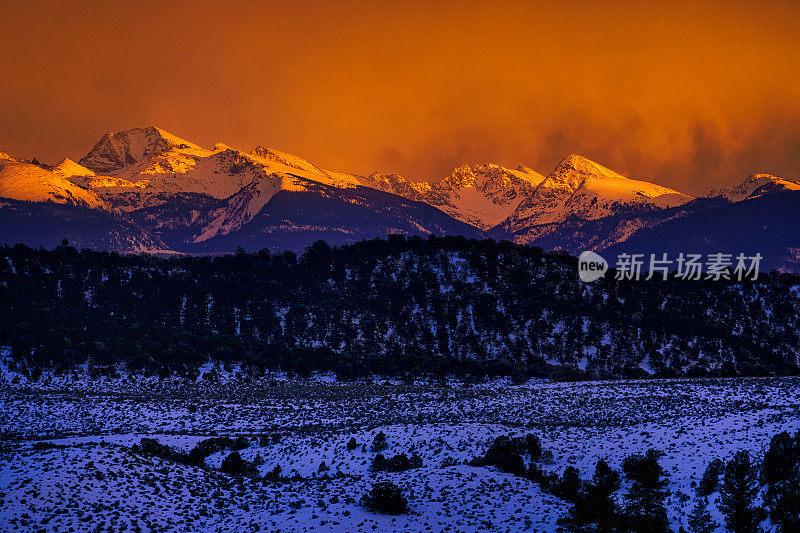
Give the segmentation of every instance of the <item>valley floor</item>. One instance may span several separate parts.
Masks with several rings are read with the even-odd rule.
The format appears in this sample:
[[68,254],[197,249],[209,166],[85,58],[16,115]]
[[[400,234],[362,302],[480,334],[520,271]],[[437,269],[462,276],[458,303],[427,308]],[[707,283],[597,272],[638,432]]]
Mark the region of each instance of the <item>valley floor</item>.
[[[800,379],[671,380],[576,383],[532,382],[518,387],[502,381],[468,387],[458,383],[362,381],[347,384],[324,379],[294,380],[268,378],[255,381],[229,379],[216,383],[130,377],[87,381],[60,377],[0,386],[0,531],[533,531],[552,531],[569,506],[528,480],[488,468],[469,467],[463,462],[485,452],[494,436],[536,433],[553,456],[546,469],[562,472],[567,465],[577,466],[585,478],[591,476],[595,462],[602,457],[618,470],[624,456],[653,447],[665,452],[661,462],[670,476],[668,508],[674,529],[684,525],[695,498],[694,486],[712,458],[728,458],[738,449],[749,449],[759,456],[775,432],[800,429]],[[236,477],[218,470],[230,450],[210,454],[203,467],[188,466],[131,451],[146,436],[185,452],[203,439],[216,435],[248,438],[240,456],[250,462],[260,457],[257,477]],[[375,481],[386,479],[399,485],[408,499],[411,513],[394,517],[370,513],[358,503]],[[371,443],[380,430],[388,437],[386,455],[418,453],[424,466],[395,474],[370,473]],[[277,466],[294,481],[275,483],[262,478]],[[712,495],[709,507],[719,522],[716,495]],[[359,445],[351,451],[346,444],[352,437]]]

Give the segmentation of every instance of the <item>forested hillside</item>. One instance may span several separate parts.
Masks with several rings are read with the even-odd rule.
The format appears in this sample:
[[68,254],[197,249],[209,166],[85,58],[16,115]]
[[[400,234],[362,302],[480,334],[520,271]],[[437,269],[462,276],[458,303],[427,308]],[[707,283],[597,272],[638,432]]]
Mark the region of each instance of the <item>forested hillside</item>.
[[437,374],[545,376],[561,379],[632,377],[636,376],[796,374],[798,370],[800,315],[800,276],[785,274],[762,274],[756,282],[660,280],[616,281],[612,275],[588,285],[579,282],[574,257],[505,242],[470,240],[462,237],[428,238],[395,236],[336,248],[319,241],[299,257],[292,253],[241,253],[217,258],[184,256],[162,258],[82,251],[63,244],[52,251],[17,246],[0,248],[0,345],[11,348],[10,365],[35,377],[43,367],[64,371],[86,361],[98,372],[113,372],[122,365],[134,371],[194,374],[208,358],[241,364],[247,373],[279,368],[298,373],[331,369],[344,378],[373,372],[390,375],[433,373]]

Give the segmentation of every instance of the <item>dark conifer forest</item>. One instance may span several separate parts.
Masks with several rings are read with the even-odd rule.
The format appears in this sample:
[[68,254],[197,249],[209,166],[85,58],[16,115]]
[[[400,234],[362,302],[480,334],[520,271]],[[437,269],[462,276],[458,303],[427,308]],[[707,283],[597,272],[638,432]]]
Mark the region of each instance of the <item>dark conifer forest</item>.
[[690,376],[797,375],[800,322],[800,276],[765,272],[755,281],[615,280],[611,271],[602,279],[586,285],[578,280],[575,257],[505,242],[471,240],[462,237],[428,238],[393,236],[338,248],[318,241],[299,257],[292,253],[237,253],[220,257],[124,255],[75,249],[66,243],[50,251],[17,245],[0,247],[0,345],[10,348],[10,366],[34,378],[43,368],[64,372],[86,362],[97,373],[113,373],[122,368],[145,373],[192,375],[209,359],[240,365],[243,371],[257,373],[278,369],[302,376],[314,371],[334,371],[342,379],[372,374],[389,375],[456,374],[475,379],[504,374],[518,381],[534,375],[563,380]]

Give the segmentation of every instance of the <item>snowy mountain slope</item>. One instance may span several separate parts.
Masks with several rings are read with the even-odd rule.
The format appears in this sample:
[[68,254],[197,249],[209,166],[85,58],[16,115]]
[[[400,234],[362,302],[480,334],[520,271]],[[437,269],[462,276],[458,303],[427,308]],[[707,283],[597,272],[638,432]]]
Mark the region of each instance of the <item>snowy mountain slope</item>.
[[58,245],[66,238],[71,245],[79,249],[112,250],[127,252],[167,253],[170,249],[161,239],[132,222],[121,219],[106,211],[78,206],[49,202],[32,202],[4,199],[0,201],[0,243],[23,243],[29,246],[42,246],[50,250]]
[[[199,222],[206,224],[200,233],[196,235],[195,242],[201,242],[218,235],[224,235],[237,230],[253,219],[278,191],[316,191],[327,190],[319,185],[342,189],[366,186],[371,189],[393,194],[415,202],[421,202],[436,208],[455,219],[481,230],[487,230],[512,211],[544,176],[523,167],[513,171],[497,165],[464,166],[457,169],[448,177],[432,185],[424,182],[417,182],[394,175],[375,174],[358,180],[355,176],[324,171],[304,160],[273,151],[265,153],[265,149],[257,149],[259,156],[284,165],[288,164],[302,172],[276,173],[249,184],[222,203]],[[332,194],[350,200],[348,190]],[[319,172],[326,174],[320,177]]]
[[384,237],[387,232],[460,232],[470,236],[484,236],[575,252],[590,249],[600,250],[622,243],[646,230],[685,216],[716,202],[737,202],[775,192],[800,189],[800,181],[757,173],[738,186],[711,191],[702,201],[669,188],[625,177],[582,156],[569,155],[546,177],[522,165],[512,169],[494,164],[460,166],[440,181],[428,182],[378,172],[365,176],[324,169],[306,159],[260,145],[247,153],[219,142],[209,150],[155,126],[105,134],[79,163],[67,158],[53,167],[29,163],[0,151],[0,196],[35,202],[54,202],[108,210],[176,249],[199,246],[213,252],[216,245],[228,250],[230,242],[280,244],[301,250],[313,236],[349,243],[354,238]]
[[427,182],[414,181],[393,173],[387,174],[380,172],[375,172],[366,177],[362,178],[363,185],[379,190],[392,193],[416,201],[422,201],[426,194],[430,192],[431,188],[431,184]]
[[679,206],[661,209],[643,208],[630,208],[611,215],[592,220],[571,216],[559,223],[523,228],[516,233],[506,232],[499,227],[493,228],[488,235],[498,240],[508,240],[540,247],[546,250],[564,250],[576,255],[586,250],[599,251],[626,241],[646,230],[705,209],[710,209],[729,204],[724,199],[698,198]]
[[302,178],[326,185],[345,188],[349,187],[364,186],[364,180],[357,175],[337,171],[325,170],[302,158],[273,149],[260,146],[251,151],[248,155],[254,157],[259,162],[266,164],[265,173],[273,174],[280,173],[289,175],[289,182],[294,182],[294,178]]
[[426,201],[453,216],[483,229],[488,229],[498,224],[518,208],[521,202],[531,194],[544,178],[541,174],[521,166],[514,170],[491,164],[472,166],[463,166],[458,168],[448,177],[434,184]]
[[80,178],[79,184],[93,189],[121,210],[130,211],[166,203],[172,195],[182,193],[205,194],[217,199],[228,198],[255,182],[268,179],[276,186],[283,186],[293,191],[298,185],[292,175],[329,185],[349,187],[360,185],[357,177],[344,173],[325,171],[302,159],[276,150],[259,147],[247,154],[218,142],[210,151],[153,126],[145,128],[106,134],[79,163],[97,175],[94,179]]
[[461,221],[486,231],[504,222],[503,230],[514,233],[520,228],[560,222],[572,215],[588,219],[595,219],[632,207],[662,208],[680,204],[691,198],[667,188],[626,178],[579,156],[568,156],[548,178],[524,166],[510,169],[494,164],[468,165],[457,168],[448,176],[434,183],[411,180],[394,174],[375,173],[366,177],[325,170],[302,158],[260,145],[247,154],[220,143],[209,151],[154,126],[105,135],[80,163],[99,176],[73,178],[78,184],[95,190],[119,209],[130,211],[167,203],[171,196],[180,193],[204,194],[226,202],[201,218],[208,224],[195,237],[202,240],[234,231],[246,224],[279,190],[300,191],[319,184],[341,188],[364,186],[426,203]]
[[13,156],[3,151],[0,151],[0,161],[10,161],[14,162],[23,160],[16,158]]
[[96,176],[94,172],[68,158],[66,158],[52,168],[52,171],[67,178],[76,177],[91,177]]
[[[227,148],[198,162],[198,170],[211,169],[205,175],[214,175],[208,181],[216,181],[217,174],[229,182],[235,177],[237,190],[220,201],[212,210],[204,213],[199,212],[193,221],[193,227],[199,230],[192,240],[198,242],[203,241],[218,235],[225,235],[240,228],[254,218],[278,191],[304,192],[321,185],[343,188],[351,188],[359,185],[355,177],[340,173],[331,173],[320,169],[298,158],[275,151],[256,150],[259,155],[250,155]],[[210,195],[219,199],[221,193]],[[195,192],[207,191],[209,189],[201,189]],[[241,182],[246,183],[239,188]]]
[[[258,147],[247,153],[233,149],[220,142],[209,151],[155,127],[150,127],[105,135],[80,163],[96,176],[76,176],[72,179],[81,185],[93,189],[122,211],[132,213],[133,218],[148,224],[149,229],[169,232],[174,236],[191,226],[190,241],[201,242],[237,231],[252,220],[279,191],[298,193],[311,190],[317,194],[326,187],[349,189],[360,187],[369,180],[350,174],[325,170],[301,158],[273,149]],[[212,207],[206,205],[199,209],[196,201],[192,200],[191,212],[176,212],[177,207],[186,204],[172,201],[176,195],[202,194],[219,201]],[[167,221],[154,219],[155,206],[167,206],[165,210],[171,212]],[[142,218],[133,213],[146,209],[149,213]],[[349,233],[358,232],[357,228],[346,228]],[[333,195],[348,196],[347,191]]]
[[58,173],[50,171],[33,164],[22,162],[3,160],[0,164],[0,197],[33,202],[51,202],[74,205],[98,209],[103,209],[107,207],[102,198],[93,191],[85,189],[71,182]]
[[175,250],[182,250],[186,243],[193,241],[195,222],[215,207],[220,201],[208,195],[193,193],[179,193],[170,196],[166,202],[133,211],[124,215],[129,218],[135,223],[148,230]]
[[581,156],[571,155],[561,161],[554,171],[548,175],[508,218],[500,224],[504,230],[515,233],[532,227],[562,222],[571,216],[592,220],[627,210],[658,209],[680,205],[689,201],[693,198],[672,189],[646,182],[627,178]]
[[667,253],[669,258],[677,258],[679,254],[697,253],[701,254],[722,253],[731,254],[734,259],[740,252],[747,256],[762,255],[761,272],[773,269],[792,272],[800,271],[800,257],[797,253],[800,230],[800,219],[796,216],[800,209],[800,191],[787,191],[761,196],[733,203],[713,203],[713,200],[704,200],[708,207],[697,209],[683,217],[667,220],[635,235],[628,240],[616,243],[600,253],[613,265],[620,253],[638,253],[646,255]]
[[284,152],[262,146],[258,146],[249,152],[250,155],[257,157],[262,160],[269,162],[277,163],[297,170],[301,170],[315,174],[325,175],[326,172],[307,160],[301,158]]
[[738,202],[743,200],[777,192],[800,190],[800,180],[783,178],[769,174],[752,174],[740,184],[734,187],[730,187],[715,189],[709,192],[708,197],[722,197],[731,202]]
[[410,180],[394,174],[375,173],[363,180],[365,185],[429,204],[458,219],[484,230],[488,230],[510,215],[544,178],[541,174],[520,165],[514,170],[493,164],[467,165],[456,168],[450,175],[439,181],[432,184]]
[[425,203],[412,201],[396,195],[366,187],[337,187],[310,182],[303,182],[297,178],[302,187],[291,191],[284,187],[274,192],[269,183],[259,182],[245,188],[241,193],[217,204],[190,226],[191,235],[181,249],[191,252],[232,251],[241,246],[250,250],[264,248],[301,251],[317,240],[324,240],[331,244],[353,243],[364,239],[385,238],[387,234],[398,233],[410,235],[461,235],[472,238],[483,238],[485,234],[472,226],[460,221]]
[[218,235],[225,235],[239,229],[254,218],[279,190],[303,190],[299,182],[284,184],[282,176],[272,176],[254,181],[242,188],[234,195],[220,203],[214,208],[199,219],[196,225],[200,228],[200,233],[194,236],[192,240],[196,242],[204,241]]
[[[80,160],[79,164],[99,174],[107,174],[112,175],[133,168],[140,168],[144,164],[148,164],[153,157],[171,153],[176,156],[172,161],[176,162],[178,154],[189,156],[203,156],[208,155],[209,151],[154,126],[143,128],[135,128],[127,131],[109,132],[104,135],[86,156]],[[186,170],[187,167],[180,168],[173,165],[172,171]],[[184,161],[189,165],[192,159],[188,158]]]
[[128,211],[164,202],[173,194],[188,192],[201,193],[223,199],[257,177],[253,163],[231,149],[217,151],[207,150],[153,126],[146,128],[106,134],[85,157],[80,160],[80,164],[97,174],[97,178],[84,181],[85,185],[92,188],[121,210]]

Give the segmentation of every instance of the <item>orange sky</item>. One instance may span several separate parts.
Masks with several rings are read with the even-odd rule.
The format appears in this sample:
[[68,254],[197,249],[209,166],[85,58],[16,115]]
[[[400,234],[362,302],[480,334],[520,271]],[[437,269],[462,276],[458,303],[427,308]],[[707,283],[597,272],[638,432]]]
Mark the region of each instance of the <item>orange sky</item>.
[[750,173],[763,170],[795,178],[800,175],[800,6],[797,2],[652,3],[633,8],[631,2],[569,2],[569,9],[531,2],[275,2],[141,3],[21,2],[0,0],[0,150],[53,163],[64,156],[80,159],[104,132],[153,124],[208,147],[219,141],[244,149],[262,144],[300,155],[324,167],[364,173],[381,169],[427,180],[447,174],[456,164],[492,161],[513,166],[521,163],[546,173],[567,153],[581,153],[629,176],[651,180],[697,194],[710,187],[739,182]]

